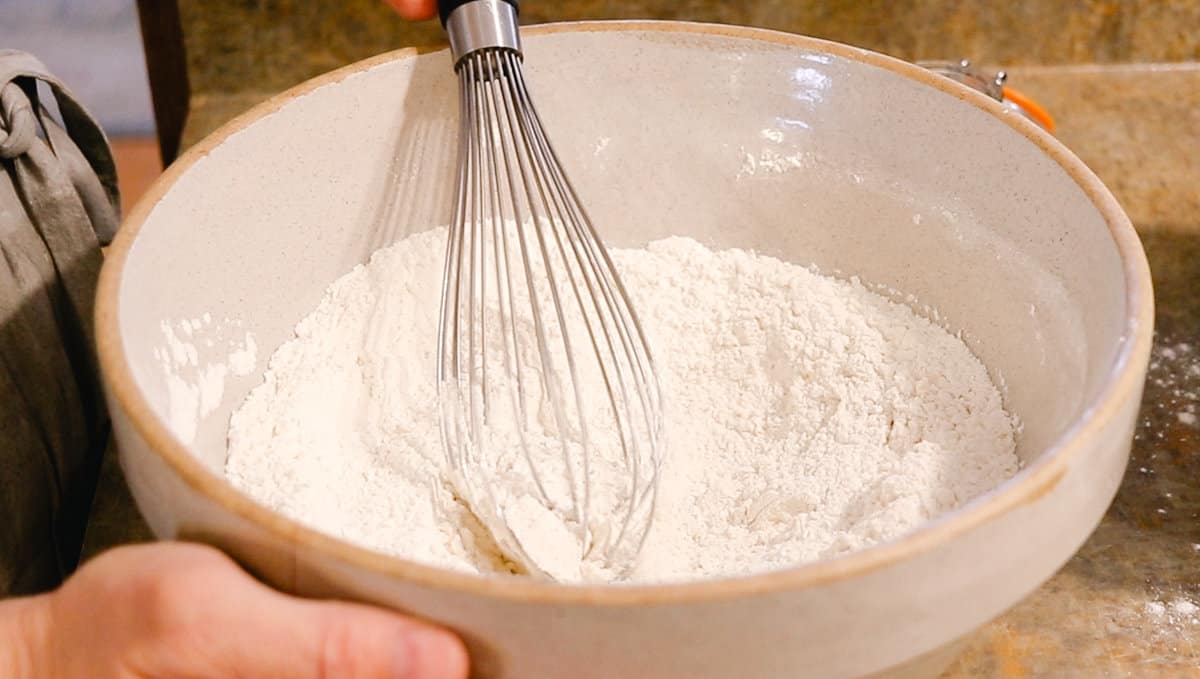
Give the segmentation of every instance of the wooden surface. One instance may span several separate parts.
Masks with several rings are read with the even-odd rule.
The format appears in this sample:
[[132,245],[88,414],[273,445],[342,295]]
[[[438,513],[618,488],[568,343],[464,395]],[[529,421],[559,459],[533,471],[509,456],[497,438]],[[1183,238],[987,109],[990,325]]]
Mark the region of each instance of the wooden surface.
[[122,211],[126,214],[161,172],[162,168],[158,144],[154,137],[124,137],[110,140],[118,173],[119,186],[122,198]]
[[142,39],[151,89],[162,163],[172,162],[179,152],[182,133],[187,117],[190,95],[189,78],[179,9],[176,0],[138,0],[138,10]]

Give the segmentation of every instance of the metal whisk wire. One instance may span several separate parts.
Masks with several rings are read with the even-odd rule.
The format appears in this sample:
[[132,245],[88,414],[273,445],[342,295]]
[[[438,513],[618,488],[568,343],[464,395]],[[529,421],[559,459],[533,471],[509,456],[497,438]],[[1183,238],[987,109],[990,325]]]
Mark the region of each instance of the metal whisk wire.
[[[439,333],[438,389],[443,439],[457,490],[507,556],[529,572],[560,579],[577,579],[579,563],[556,564],[535,547],[524,527],[554,517],[575,537],[580,561],[590,558],[617,575],[629,571],[644,542],[654,513],[663,446],[662,396],[645,334],[612,261],[550,143],[527,89],[515,23],[515,4],[504,0],[475,0],[442,10],[454,51],[460,91],[460,133],[457,186],[447,248]],[[595,489],[616,490],[597,500]]]

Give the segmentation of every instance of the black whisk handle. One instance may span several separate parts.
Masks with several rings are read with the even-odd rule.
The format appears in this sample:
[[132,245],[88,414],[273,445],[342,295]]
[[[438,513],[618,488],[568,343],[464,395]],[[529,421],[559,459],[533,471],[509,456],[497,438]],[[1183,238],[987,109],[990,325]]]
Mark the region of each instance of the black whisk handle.
[[[445,26],[448,18],[454,10],[463,5],[480,0],[438,0],[438,9],[442,25]],[[511,5],[515,10],[519,12],[519,0],[499,0]]]

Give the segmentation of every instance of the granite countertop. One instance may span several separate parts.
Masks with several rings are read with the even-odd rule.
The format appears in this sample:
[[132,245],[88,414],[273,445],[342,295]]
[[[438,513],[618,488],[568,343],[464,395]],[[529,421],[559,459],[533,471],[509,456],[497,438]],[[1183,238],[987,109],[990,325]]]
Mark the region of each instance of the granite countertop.
[[[1200,677],[1200,302],[1200,153],[1200,70],[1195,64],[1176,68],[1100,69],[1059,68],[1018,70],[1013,78],[1059,115],[1061,137],[1114,189],[1140,231],[1150,260],[1157,298],[1157,330],[1154,352],[1131,460],[1119,494],[1095,533],[1063,570],[1024,601],[967,639],[966,649],[942,679],[1015,679],[1041,677],[1068,679]],[[111,455],[107,461],[84,553],[92,554],[110,545],[149,538]],[[194,98],[187,139],[191,141],[267,95],[242,92],[228,96]]]
[[1061,571],[1026,600],[976,634],[943,679],[1048,677],[1069,679],[1200,677],[1200,302],[1200,234],[1145,230],[1142,234],[1154,278],[1157,306],[1155,344],[1130,463],[1117,496],[1096,532]]

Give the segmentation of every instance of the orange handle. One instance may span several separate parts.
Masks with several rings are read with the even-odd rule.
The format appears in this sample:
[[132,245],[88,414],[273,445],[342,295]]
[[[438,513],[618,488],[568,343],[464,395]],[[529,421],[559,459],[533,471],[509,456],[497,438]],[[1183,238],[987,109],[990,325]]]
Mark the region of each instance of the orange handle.
[[1023,93],[1008,86],[1003,86],[1002,92],[1005,99],[1013,102],[1029,113],[1030,116],[1045,128],[1049,132],[1053,133],[1055,129],[1055,122],[1052,116],[1041,106],[1035,101]]

